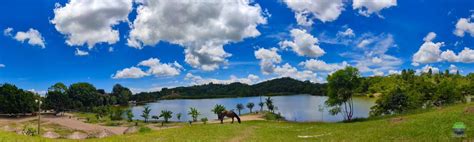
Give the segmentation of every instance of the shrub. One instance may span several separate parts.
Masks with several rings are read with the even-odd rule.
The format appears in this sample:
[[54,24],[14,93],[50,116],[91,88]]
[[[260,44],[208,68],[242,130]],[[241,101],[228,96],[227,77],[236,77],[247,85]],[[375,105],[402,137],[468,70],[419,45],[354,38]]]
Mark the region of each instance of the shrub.
[[144,133],[151,132],[151,128],[144,126],[142,127],[140,127],[139,131],[140,133]]
[[208,119],[207,117],[203,117],[205,118],[201,118],[201,120],[205,125],[207,123]]

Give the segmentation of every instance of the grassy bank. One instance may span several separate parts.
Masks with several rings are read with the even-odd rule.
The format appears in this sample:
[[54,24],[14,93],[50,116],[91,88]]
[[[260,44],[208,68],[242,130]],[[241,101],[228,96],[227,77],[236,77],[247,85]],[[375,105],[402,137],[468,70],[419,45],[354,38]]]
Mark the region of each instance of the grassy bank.
[[[89,139],[89,141],[190,141],[246,141],[250,140],[261,141],[313,141],[317,140],[332,141],[436,141],[448,141],[461,140],[452,138],[452,132],[451,128],[454,123],[460,121],[465,123],[467,127],[466,135],[466,140],[474,140],[474,114],[464,113],[465,107],[474,107],[474,104],[462,104],[453,106],[441,108],[435,108],[431,110],[422,112],[382,118],[371,119],[359,122],[347,123],[300,123],[286,122],[264,121],[256,121],[244,122],[241,124],[212,124],[187,126],[143,133],[109,137],[104,139]],[[13,133],[0,132],[0,141],[47,141],[52,140],[36,137],[30,137],[17,135]]]

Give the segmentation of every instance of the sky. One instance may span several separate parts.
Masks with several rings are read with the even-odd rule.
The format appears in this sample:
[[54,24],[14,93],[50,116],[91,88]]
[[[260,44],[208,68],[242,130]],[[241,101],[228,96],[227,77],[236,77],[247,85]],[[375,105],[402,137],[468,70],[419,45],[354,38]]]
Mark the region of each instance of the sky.
[[325,83],[327,75],[346,66],[353,66],[358,68],[363,76],[380,76],[400,73],[401,69],[415,69],[418,73],[427,71],[431,68],[434,72],[447,70],[467,74],[474,71],[474,1],[470,0],[328,0],[182,0],[173,1],[163,0],[32,0],[4,1],[0,8],[0,82],[14,84],[21,88],[42,93],[50,86],[57,82],[62,82],[68,85],[77,82],[88,82],[109,92],[113,85],[118,83],[128,87],[134,92],[155,91],[165,87],[188,86],[212,82],[225,84],[236,82],[252,84],[279,77],[287,77],[319,83]]

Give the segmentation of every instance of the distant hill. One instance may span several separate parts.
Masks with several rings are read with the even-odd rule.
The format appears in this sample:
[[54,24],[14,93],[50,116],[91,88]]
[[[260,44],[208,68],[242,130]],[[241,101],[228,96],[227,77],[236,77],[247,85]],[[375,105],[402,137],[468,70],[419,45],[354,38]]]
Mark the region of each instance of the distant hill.
[[284,77],[286,78],[281,78],[265,81],[257,84],[251,85],[235,82],[237,83],[225,84],[215,84],[211,83],[202,85],[198,85],[186,87],[164,88],[160,91],[154,92],[144,92],[133,95],[132,99],[141,102],[154,101],[158,99],[172,99],[187,98],[191,99],[206,98],[213,98],[236,97],[246,97],[250,96],[271,95],[280,95],[303,94],[320,95],[324,95],[325,89],[326,84],[313,83],[306,81],[302,81],[296,80],[292,78]]

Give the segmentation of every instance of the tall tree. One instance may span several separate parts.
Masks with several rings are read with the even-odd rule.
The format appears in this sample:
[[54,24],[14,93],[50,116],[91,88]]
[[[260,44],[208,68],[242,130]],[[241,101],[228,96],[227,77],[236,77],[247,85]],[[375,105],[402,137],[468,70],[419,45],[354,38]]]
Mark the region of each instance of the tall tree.
[[241,110],[245,109],[244,108],[244,105],[240,103],[239,102],[236,106],[236,107],[238,111],[239,115],[241,115]]
[[250,113],[252,113],[252,110],[254,106],[254,103],[250,102],[245,106],[250,110]]
[[150,116],[150,114],[151,110],[149,106],[145,106],[141,116],[142,117],[144,118],[144,122],[147,123]]
[[112,91],[112,95],[116,97],[117,99],[117,103],[121,105],[127,105],[132,95],[132,93],[129,88],[124,87],[121,85],[120,84],[116,84],[116,86],[115,84]]
[[345,69],[339,70],[332,74],[328,76],[327,80],[328,82],[327,95],[328,93],[328,99],[326,102],[327,105],[339,110],[333,110],[334,114],[336,114],[342,111],[345,119],[349,121],[351,120],[354,112],[353,101],[354,90],[357,88],[360,83],[360,75],[358,69],[353,67],[348,66]]

